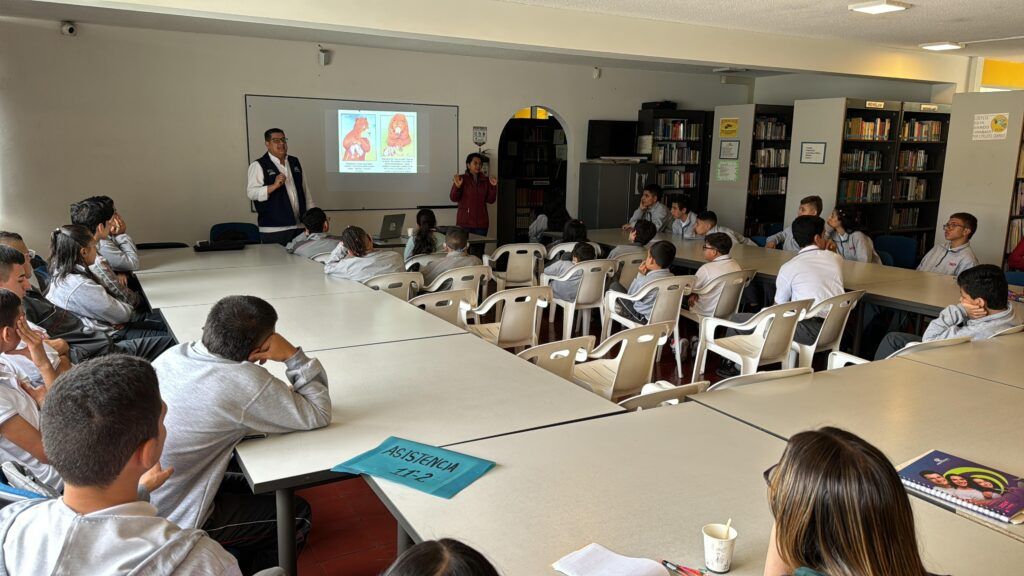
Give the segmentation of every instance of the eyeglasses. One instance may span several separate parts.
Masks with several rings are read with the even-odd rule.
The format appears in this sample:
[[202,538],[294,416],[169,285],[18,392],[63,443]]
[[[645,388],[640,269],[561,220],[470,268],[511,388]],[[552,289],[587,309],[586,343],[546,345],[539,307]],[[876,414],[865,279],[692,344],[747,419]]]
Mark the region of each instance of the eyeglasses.
[[778,463],[774,464],[763,472],[763,475],[766,485],[770,486],[774,475],[774,473],[779,465]]
[[943,225],[943,230],[948,230],[956,228],[964,228],[966,227],[962,224],[956,223],[947,223]]
[[715,247],[707,245],[704,245],[703,248],[705,250],[717,250]]
[[280,138],[272,138],[271,137],[270,142],[277,144],[285,143],[289,142],[287,138],[282,137]]

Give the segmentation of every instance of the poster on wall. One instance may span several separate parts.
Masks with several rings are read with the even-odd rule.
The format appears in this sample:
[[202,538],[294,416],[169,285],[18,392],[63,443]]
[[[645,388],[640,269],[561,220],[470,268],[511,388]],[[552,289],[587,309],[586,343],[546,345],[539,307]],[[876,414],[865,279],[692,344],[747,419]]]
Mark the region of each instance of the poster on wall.
[[826,142],[801,142],[800,147],[800,164],[824,164],[825,160]]
[[738,181],[739,173],[739,160],[725,160],[717,162],[715,179],[719,182],[734,182]]
[[739,158],[739,154],[740,142],[737,140],[720,140],[720,151],[719,158],[722,159],[734,160]]
[[738,136],[739,124],[739,118],[721,118],[719,125],[719,136],[722,138],[734,138]]
[[972,135],[972,140],[977,141],[1002,140],[1006,140],[1009,124],[1009,113],[994,113],[990,114],[975,114],[974,119]]

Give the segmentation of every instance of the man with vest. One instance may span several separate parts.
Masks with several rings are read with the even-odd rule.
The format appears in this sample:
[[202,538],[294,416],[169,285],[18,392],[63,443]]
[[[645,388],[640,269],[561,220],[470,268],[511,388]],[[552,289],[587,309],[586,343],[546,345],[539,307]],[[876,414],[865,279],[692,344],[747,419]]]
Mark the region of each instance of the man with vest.
[[264,132],[267,153],[250,164],[248,171],[247,196],[253,202],[258,214],[258,224],[262,243],[286,244],[303,231],[301,220],[306,211],[315,206],[311,196],[298,158],[288,155],[287,139],[282,129],[272,128]]

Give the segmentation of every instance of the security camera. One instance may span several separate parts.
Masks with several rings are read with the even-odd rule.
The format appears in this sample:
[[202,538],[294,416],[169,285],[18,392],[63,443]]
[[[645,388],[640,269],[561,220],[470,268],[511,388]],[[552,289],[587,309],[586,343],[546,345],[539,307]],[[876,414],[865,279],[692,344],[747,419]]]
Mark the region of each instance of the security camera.
[[76,36],[78,32],[78,27],[74,22],[70,21],[62,21],[61,24],[61,34],[65,36]]

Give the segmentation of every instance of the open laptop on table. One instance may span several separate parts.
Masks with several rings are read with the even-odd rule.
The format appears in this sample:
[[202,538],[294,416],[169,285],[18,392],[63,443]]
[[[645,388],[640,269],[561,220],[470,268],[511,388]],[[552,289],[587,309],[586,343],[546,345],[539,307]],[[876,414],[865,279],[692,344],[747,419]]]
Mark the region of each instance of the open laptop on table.
[[380,242],[398,239],[401,237],[403,224],[405,219],[405,214],[392,214],[384,217],[383,219],[380,234],[371,236],[373,241]]

